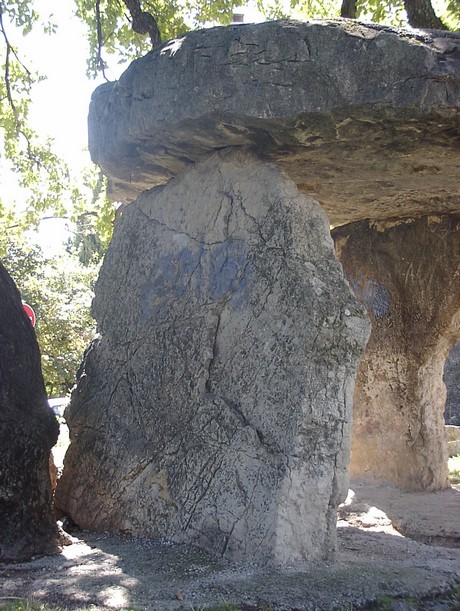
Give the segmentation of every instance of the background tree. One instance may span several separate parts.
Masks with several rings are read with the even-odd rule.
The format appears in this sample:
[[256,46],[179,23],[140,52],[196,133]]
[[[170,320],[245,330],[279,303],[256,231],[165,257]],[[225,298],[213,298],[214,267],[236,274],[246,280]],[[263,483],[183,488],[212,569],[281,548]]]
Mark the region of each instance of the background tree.
[[350,18],[358,18],[363,15],[369,14],[372,20],[378,22],[386,22],[393,25],[403,25],[406,21],[411,27],[425,29],[455,29],[459,27],[460,2],[453,0],[444,4],[442,11],[442,20],[437,16],[430,0],[414,0],[390,1],[386,2],[370,0],[365,1],[355,0],[342,0],[340,16]]
[[[19,178],[19,185],[28,191],[28,210],[27,221],[29,225],[36,223],[44,211],[51,209],[57,214],[63,214],[62,195],[67,188],[69,177],[68,166],[52,151],[52,142],[46,139],[42,140],[36,132],[31,128],[28,120],[34,83],[44,79],[21,61],[20,51],[11,44],[5,17],[13,25],[21,29],[24,35],[30,32],[38,20],[38,14],[34,9],[34,3],[25,1],[17,2],[8,2],[0,1],[0,40],[2,40],[3,60],[2,65],[3,79],[0,79],[0,133],[3,155]],[[43,24],[43,33],[52,31],[52,24]]]
[[291,0],[284,2],[280,0],[268,3],[263,0],[258,0],[257,4],[260,10],[270,19],[292,17],[301,19],[306,18],[331,18],[340,17],[355,18],[395,26],[410,26],[423,29],[446,29],[455,30],[460,28],[460,0],[435,0],[437,15],[430,0],[340,0],[336,2],[319,0]]

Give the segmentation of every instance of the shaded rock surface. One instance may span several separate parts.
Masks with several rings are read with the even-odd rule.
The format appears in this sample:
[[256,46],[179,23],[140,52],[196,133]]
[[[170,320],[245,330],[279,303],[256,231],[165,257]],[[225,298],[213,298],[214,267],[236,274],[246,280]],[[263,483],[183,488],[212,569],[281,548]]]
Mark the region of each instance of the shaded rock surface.
[[57,440],[59,427],[53,412],[48,406],[41,368],[39,347],[31,324],[22,307],[20,294],[4,267],[0,264],[0,377],[0,446],[1,450],[0,475],[0,562],[26,560],[35,555],[55,552],[57,548],[57,529],[51,509],[51,492],[49,468],[50,450]]
[[363,221],[336,229],[333,233],[339,258],[354,292],[367,309],[372,321],[372,332],[358,372],[354,405],[350,473],[356,477],[376,478],[409,489],[440,489],[447,486],[447,449],[443,414],[446,392],[443,377],[444,364],[450,349],[460,335],[460,236],[458,218],[451,216],[436,217],[431,216],[393,226]]
[[318,200],[333,224],[338,225],[362,219],[418,216],[433,212],[443,213],[460,209],[458,162],[460,87],[460,33],[418,33],[345,21],[318,22],[278,22],[213,29],[190,33],[166,44],[133,63],[117,82],[103,85],[94,93],[89,118],[91,156],[110,178],[113,199],[128,203],[144,190],[166,182],[184,168],[212,152],[229,146],[254,148],[284,169],[302,191]]
[[334,253],[327,220],[317,203],[301,194],[277,168],[243,152],[226,151],[194,166],[163,187],[146,192],[122,214],[97,282],[94,310],[101,335],[88,353],[66,417],[72,438],[56,493],[56,505],[84,529],[120,531],[195,543],[219,556],[257,563],[293,564],[316,558],[332,558],[335,548],[336,507],[346,494],[350,427],[354,377],[369,325],[365,312],[351,294]]

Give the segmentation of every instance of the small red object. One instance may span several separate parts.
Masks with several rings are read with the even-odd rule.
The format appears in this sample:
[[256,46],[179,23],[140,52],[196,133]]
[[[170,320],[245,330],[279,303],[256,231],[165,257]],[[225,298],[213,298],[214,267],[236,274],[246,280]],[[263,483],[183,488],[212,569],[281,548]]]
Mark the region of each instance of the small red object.
[[23,308],[31,323],[33,327],[35,326],[36,318],[35,312],[34,311],[28,304],[24,303],[23,304]]

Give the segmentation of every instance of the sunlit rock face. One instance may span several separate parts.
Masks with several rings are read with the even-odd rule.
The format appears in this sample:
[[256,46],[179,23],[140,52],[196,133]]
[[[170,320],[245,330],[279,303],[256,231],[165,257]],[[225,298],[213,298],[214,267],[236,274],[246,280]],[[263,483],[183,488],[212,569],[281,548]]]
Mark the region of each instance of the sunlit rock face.
[[306,197],[275,167],[244,153],[220,153],[184,172],[165,187],[148,191],[124,211],[98,280],[94,308],[101,336],[89,352],[67,417],[72,441],[58,489],[58,506],[83,528],[119,530],[182,542],[192,542],[233,560],[261,563],[289,564],[334,556],[336,507],[347,491],[346,473],[354,380],[360,354],[368,336],[368,317],[350,292],[335,256],[326,217],[316,202]]
[[58,533],[51,506],[51,489],[49,467],[50,452],[58,437],[58,423],[48,404],[42,375],[39,349],[33,328],[23,309],[19,292],[4,267],[0,264],[0,444],[1,451],[0,472],[0,562],[29,560],[34,555],[57,552]]

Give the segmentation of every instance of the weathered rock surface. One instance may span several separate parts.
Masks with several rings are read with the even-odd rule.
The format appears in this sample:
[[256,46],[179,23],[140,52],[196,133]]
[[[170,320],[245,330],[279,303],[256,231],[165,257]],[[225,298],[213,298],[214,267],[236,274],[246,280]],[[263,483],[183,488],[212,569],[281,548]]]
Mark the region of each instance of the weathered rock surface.
[[[326,218],[311,197],[317,199],[333,225],[345,225],[342,262],[370,314],[374,329],[358,382],[352,470],[408,488],[432,490],[446,485],[446,446],[442,422],[442,364],[457,331],[458,245],[456,234],[460,197],[458,174],[458,141],[460,122],[460,41],[459,34],[402,32],[345,21],[321,23],[283,22],[215,29],[187,34],[134,62],[117,83],[104,85],[93,96],[89,120],[91,154],[110,179],[113,197],[127,204],[141,194],[123,213],[99,279],[94,306],[101,336],[87,354],[67,416],[72,440],[57,492],[57,505],[83,528],[122,531],[194,543],[232,559],[260,563],[288,564],[333,555],[336,507],[345,490],[354,373],[368,330],[362,309],[351,296],[333,252]],[[378,233],[362,219],[406,219],[408,223]]]
[[443,377],[444,364],[450,349],[460,336],[460,234],[458,217],[447,216],[437,217],[432,216],[396,225],[374,224],[365,221],[333,230],[338,254],[354,292],[367,308],[372,321],[372,333],[361,363],[356,382],[352,435],[351,475],[359,478],[378,479],[409,489],[437,490],[447,486],[447,449],[443,416],[446,393]]
[[48,404],[42,376],[39,348],[32,326],[22,307],[19,292],[4,267],[0,264],[0,446],[1,450],[0,475],[0,562],[26,560],[35,555],[56,551],[58,534],[51,507],[51,496],[49,466],[50,452],[58,437],[58,424]]
[[164,183],[188,165],[223,147],[252,147],[281,166],[303,192],[318,200],[334,226],[368,218],[412,217],[432,213],[456,212],[460,207],[460,185],[458,179],[458,153],[460,93],[460,33],[416,33],[346,21],[329,22],[278,22],[221,28],[189,33],[134,62],[117,82],[100,86],[93,96],[89,119],[91,155],[111,179],[112,197],[126,203],[144,190]]
[[257,563],[294,564],[310,559],[332,557],[335,547],[336,507],[346,492],[349,437],[354,379],[361,351],[368,337],[369,323],[363,307],[353,298],[334,253],[326,217],[315,201],[304,196],[277,168],[243,152],[226,151],[195,165],[163,187],[146,192],[124,211],[107,254],[96,289],[94,309],[101,336],[88,352],[66,417],[72,434],[56,496],[57,505],[84,529],[120,531],[194,543],[222,556]]
[[451,350],[446,361],[444,368],[444,380],[447,390],[447,394],[445,408],[445,423],[448,425],[460,426],[460,341]]

